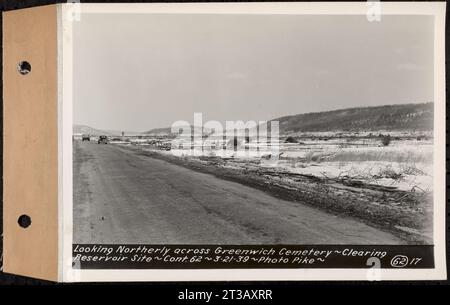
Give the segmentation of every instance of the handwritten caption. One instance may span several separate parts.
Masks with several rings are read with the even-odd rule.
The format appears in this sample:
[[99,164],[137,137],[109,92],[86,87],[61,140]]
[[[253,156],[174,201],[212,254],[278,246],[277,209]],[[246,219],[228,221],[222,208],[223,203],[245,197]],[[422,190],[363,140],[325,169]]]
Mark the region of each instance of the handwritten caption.
[[292,268],[299,267],[322,268],[338,267],[345,268],[367,268],[367,258],[377,258],[389,268],[398,268],[399,265],[396,260],[394,265],[390,264],[394,258],[400,254],[408,259],[408,263],[402,266],[413,268],[417,267],[426,268],[429,264],[422,253],[400,253],[381,247],[359,246],[269,246],[177,246],[119,245],[83,245],[75,244],[73,248],[73,268],[122,268],[128,267],[137,268],[156,268],[162,266],[166,268],[237,268],[241,267]]

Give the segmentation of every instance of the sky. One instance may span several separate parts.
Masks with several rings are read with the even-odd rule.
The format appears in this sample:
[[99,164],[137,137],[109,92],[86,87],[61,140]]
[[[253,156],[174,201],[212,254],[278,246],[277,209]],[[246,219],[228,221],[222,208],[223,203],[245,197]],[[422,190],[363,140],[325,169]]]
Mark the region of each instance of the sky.
[[267,120],[288,115],[353,107],[426,102],[433,101],[433,16],[382,16],[380,22],[368,22],[365,16],[299,15],[222,15],[129,14],[85,14],[74,24],[74,44],[73,74],[74,80],[73,113],[74,123],[105,130],[144,131],[156,128],[170,127],[177,120],[193,121],[194,112],[201,112],[204,120],[244,120]]

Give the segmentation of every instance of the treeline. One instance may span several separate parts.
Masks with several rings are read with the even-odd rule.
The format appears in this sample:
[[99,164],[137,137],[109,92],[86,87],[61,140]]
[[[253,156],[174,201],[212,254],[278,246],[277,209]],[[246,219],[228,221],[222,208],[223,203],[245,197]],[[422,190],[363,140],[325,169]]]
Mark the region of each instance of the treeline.
[[431,103],[413,104],[389,105],[372,107],[363,107],[322,112],[300,114],[278,118],[280,131],[281,133],[292,132],[334,131],[339,130],[345,131],[380,130],[410,130],[425,131],[433,129],[433,110],[434,104],[430,102]]

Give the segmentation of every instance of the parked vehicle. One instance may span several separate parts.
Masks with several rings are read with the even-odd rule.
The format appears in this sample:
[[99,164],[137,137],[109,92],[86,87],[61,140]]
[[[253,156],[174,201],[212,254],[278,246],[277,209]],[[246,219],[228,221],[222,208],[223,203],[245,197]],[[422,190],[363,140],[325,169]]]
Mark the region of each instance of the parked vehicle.
[[88,134],[82,134],[82,141],[90,141],[90,135]]
[[99,136],[98,140],[98,144],[108,144],[108,141],[107,136],[103,135]]

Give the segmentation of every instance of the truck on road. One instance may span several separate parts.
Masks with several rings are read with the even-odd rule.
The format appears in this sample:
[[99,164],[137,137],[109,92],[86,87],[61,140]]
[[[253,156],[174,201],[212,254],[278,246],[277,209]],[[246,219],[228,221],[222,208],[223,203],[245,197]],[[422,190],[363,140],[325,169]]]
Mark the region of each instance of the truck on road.
[[107,136],[103,135],[99,136],[98,140],[98,144],[108,144],[108,141]]

